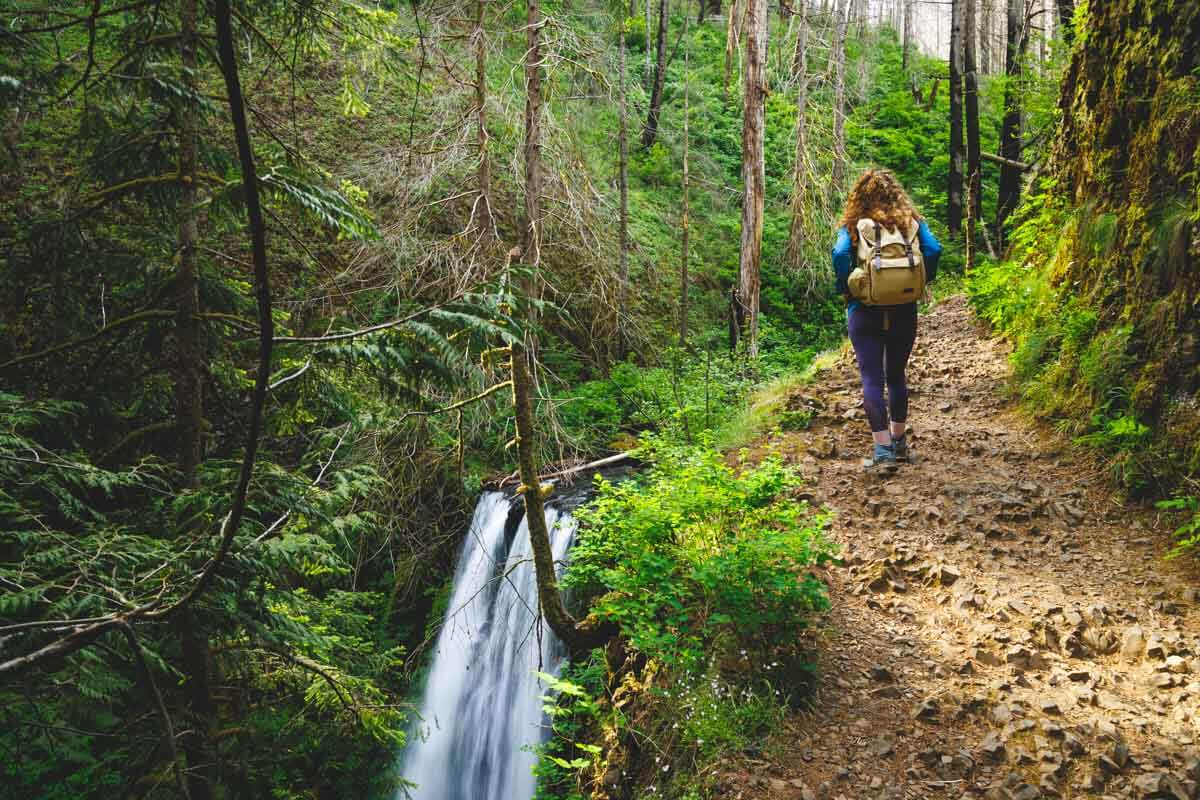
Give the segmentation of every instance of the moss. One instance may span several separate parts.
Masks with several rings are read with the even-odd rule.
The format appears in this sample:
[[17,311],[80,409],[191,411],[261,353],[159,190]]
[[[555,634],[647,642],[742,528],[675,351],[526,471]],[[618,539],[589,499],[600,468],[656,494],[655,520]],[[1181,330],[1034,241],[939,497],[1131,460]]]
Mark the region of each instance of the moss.
[[1049,164],[1014,217],[1013,248],[1007,260],[973,275],[967,288],[977,309],[1014,342],[1014,379],[1028,407],[1087,442],[1121,443],[1123,458],[1112,459],[1122,482],[1156,490],[1198,472],[1200,461],[1200,277],[1200,180],[1200,4],[1117,0],[1104,4],[1078,5],[1079,40],[1063,82],[1060,106],[1064,111]]

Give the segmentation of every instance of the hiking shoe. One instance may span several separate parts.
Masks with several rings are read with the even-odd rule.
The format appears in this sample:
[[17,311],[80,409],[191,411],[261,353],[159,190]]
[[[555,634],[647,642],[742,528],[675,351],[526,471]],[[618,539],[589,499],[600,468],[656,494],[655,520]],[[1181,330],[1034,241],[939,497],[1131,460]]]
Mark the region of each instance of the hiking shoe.
[[909,463],[911,460],[910,453],[907,442],[906,434],[903,434],[898,437],[893,437],[894,458],[896,462],[903,463]]
[[890,473],[898,469],[894,447],[889,445],[875,444],[872,456],[864,460],[863,465],[868,472]]

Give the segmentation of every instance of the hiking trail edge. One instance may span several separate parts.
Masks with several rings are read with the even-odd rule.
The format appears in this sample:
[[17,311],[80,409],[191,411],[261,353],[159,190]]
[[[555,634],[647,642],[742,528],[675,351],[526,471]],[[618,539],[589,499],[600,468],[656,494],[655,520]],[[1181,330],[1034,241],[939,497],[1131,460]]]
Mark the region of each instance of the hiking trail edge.
[[830,533],[842,548],[844,567],[829,571],[833,606],[816,638],[820,680],[810,708],[793,715],[760,754],[729,766],[717,777],[719,797],[849,800],[885,798],[1198,798],[1200,779],[1200,613],[1193,562],[1162,560],[1171,542],[1169,521],[1142,507],[1123,504],[1107,485],[1102,466],[1017,414],[1005,392],[1007,346],[987,336],[962,297],[953,297],[924,314],[909,369],[911,442],[918,461],[885,480],[865,477],[860,462],[869,444],[852,352],[787,397],[789,410],[812,409],[811,428],[777,435],[767,441],[803,472],[813,503],[836,511]]

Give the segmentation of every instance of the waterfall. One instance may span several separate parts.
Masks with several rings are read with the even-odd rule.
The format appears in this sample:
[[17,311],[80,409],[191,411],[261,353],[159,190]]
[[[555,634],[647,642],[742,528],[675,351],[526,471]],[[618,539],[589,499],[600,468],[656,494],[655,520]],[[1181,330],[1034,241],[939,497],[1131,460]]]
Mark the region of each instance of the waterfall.
[[[437,641],[421,705],[419,727],[411,732],[400,774],[418,787],[409,791],[413,800],[530,800],[536,787],[532,769],[536,759],[530,748],[546,739],[541,697],[547,691],[535,671],[557,674],[567,654],[562,644],[538,619],[536,581],[526,520],[504,493],[486,492],[480,499],[460,551],[450,600]],[[561,563],[573,541],[576,525],[570,513],[547,507],[546,516],[556,563]]]

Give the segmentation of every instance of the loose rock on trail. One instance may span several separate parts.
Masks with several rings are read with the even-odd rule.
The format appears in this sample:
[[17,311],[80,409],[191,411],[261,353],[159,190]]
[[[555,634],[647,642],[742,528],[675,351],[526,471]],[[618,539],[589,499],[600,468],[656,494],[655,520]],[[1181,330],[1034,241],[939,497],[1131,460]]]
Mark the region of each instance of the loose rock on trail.
[[850,352],[788,399],[791,410],[811,409],[813,425],[806,431],[781,434],[772,443],[807,476],[814,503],[836,511],[830,532],[842,548],[844,567],[830,572],[832,607],[817,645],[821,682],[809,710],[796,714],[758,758],[748,758],[720,778],[724,796],[751,798],[976,798],[1028,800],[1045,797],[1160,798],[1194,800],[1200,796],[1200,608],[1191,564],[1161,559],[1170,541],[1168,526],[1151,511],[1125,504],[1107,488],[1101,466],[1016,414],[1005,396],[1006,348],[981,330],[962,297],[950,299],[923,316],[909,373],[911,442],[918,462],[881,481],[864,475],[860,462],[868,447],[857,372]]

